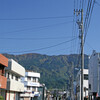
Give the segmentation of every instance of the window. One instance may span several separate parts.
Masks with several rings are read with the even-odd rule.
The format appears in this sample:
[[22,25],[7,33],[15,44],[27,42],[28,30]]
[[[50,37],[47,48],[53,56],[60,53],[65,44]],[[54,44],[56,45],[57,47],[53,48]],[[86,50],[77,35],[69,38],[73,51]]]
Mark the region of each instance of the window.
[[88,75],[86,74],[84,74],[84,80],[88,80]]
[[36,82],[36,78],[33,78],[33,82]]
[[12,73],[12,80],[14,76]]
[[15,80],[18,81],[18,76],[16,76]]
[[30,90],[30,86],[27,86],[27,90]]
[[36,88],[34,87],[32,87],[32,91],[36,92],[34,91],[36,91]]
[[91,91],[91,84],[89,84],[89,88]]
[[30,81],[31,81],[31,77],[27,77],[27,80]]

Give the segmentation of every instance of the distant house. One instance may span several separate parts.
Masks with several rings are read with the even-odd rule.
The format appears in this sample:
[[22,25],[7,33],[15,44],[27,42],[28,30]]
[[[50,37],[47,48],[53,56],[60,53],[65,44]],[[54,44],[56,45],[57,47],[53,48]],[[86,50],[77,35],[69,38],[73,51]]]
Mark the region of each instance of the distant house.
[[4,71],[5,67],[8,67],[8,59],[1,54],[0,55],[0,96],[1,94],[4,98],[4,100],[5,100],[6,93],[6,89],[7,79],[5,76],[5,69]]
[[20,98],[20,93],[23,92],[24,92],[24,85],[25,84],[21,83],[20,77],[24,77],[25,75],[25,71],[24,67],[23,67],[15,61],[13,59],[9,59],[8,62],[8,67],[6,68],[5,69],[6,74],[5,75],[7,78],[7,84],[6,99],[4,100],[19,100]]
[[90,55],[89,64],[89,95],[90,99],[94,97],[95,99],[96,97],[100,98],[100,53],[98,53],[94,50],[91,56]]
[[[80,70],[77,75],[76,80],[76,100],[81,100],[81,70]],[[83,81],[83,86],[84,90],[83,95],[84,98],[88,98],[88,69],[83,69],[84,80]]]
[[25,89],[24,87],[24,94],[23,92],[20,96],[22,100],[33,100],[39,97],[40,95],[39,90],[38,92],[38,87],[40,87],[41,86],[39,82],[40,74],[40,73],[30,71],[26,71],[25,75],[26,76],[21,78],[21,79],[24,84]]

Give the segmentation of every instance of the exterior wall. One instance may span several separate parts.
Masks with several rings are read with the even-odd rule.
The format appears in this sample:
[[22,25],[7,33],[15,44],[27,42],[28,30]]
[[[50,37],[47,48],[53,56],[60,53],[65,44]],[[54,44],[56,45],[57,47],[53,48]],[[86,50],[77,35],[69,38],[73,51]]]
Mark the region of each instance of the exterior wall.
[[11,60],[13,59],[9,60],[8,64],[8,68],[5,68],[5,72],[6,72],[5,76],[7,77],[7,87],[6,100],[19,100],[20,98],[20,93],[23,92],[24,92],[24,84],[22,83],[20,78],[22,77],[20,76],[25,76],[25,69],[19,64],[13,60]]
[[89,94],[96,93],[98,93],[99,98],[100,96],[100,53],[96,53],[94,50],[89,60]]
[[6,93],[6,99],[4,100],[19,100],[19,93],[18,92],[8,91]]
[[6,70],[10,70],[15,73],[19,75],[20,76],[25,76],[25,70],[22,66],[12,59],[9,59],[8,63],[9,61],[8,65],[8,69],[7,67]]
[[[89,89],[89,92],[97,92],[97,88],[98,84],[97,86],[98,74],[98,54],[95,54],[93,53],[89,61],[89,85],[91,85],[91,89]],[[95,87],[95,88],[94,89],[94,87]]]
[[4,68],[7,67],[8,67],[8,59],[4,56],[1,54],[0,55],[0,95],[4,97],[4,100],[5,100],[5,95],[6,89],[5,91],[7,83],[7,78],[3,75],[5,75],[5,71]]
[[28,86],[35,87],[39,87],[40,85],[40,83],[32,82],[24,82],[25,87],[27,85]]
[[36,95],[38,97],[39,96],[38,87],[40,87],[40,83],[38,82],[38,78],[40,78],[40,73],[30,72],[26,72],[25,75],[26,76],[21,78],[21,79],[25,86],[24,89],[25,93],[22,93],[20,96],[20,97],[27,98],[27,97],[30,98],[32,97],[33,99]]
[[0,88],[5,89],[6,89],[7,82],[7,78],[3,76],[0,75]]
[[[76,85],[77,89],[76,88],[77,94],[77,100],[81,100],[81,91],[80,93],[81,87],[81,75],[80,70],[77,75]],[[83,88],[86,89],[84,88],[88,89],[88,80],[85,80],[84,78],[83,83]],[[84,69],[83,72],[84,75],[88,75],[88,69]],[[88,96],[88,90],[85,91],[84,89],[84,94],[83,95],[84,97]]]
[[8,67],[8,58],[7,58],[1,54],[0,55],[0,64],[6,67]]
[[27,72],[26,71],[25,76],[35,77],[40,78],[40,73],[32,72]]
[[7,79],[4,75],[5,73],[4,68],[7,67],[8,67],[8,59],[1,54],[0,55],[0,88],[5,89],[6,89]]
[[24,84],[20,82],[10,79],[8,79],[7,82],[7,90],[15,91],[20,92],[24,92]]

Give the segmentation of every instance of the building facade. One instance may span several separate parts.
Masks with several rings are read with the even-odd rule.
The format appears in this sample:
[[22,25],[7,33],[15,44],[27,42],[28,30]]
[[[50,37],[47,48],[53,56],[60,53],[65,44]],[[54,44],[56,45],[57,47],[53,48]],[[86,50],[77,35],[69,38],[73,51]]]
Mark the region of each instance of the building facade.
[[21,79],[24,84],[24,94],[23,92],[20,96],[22,100],[33,100],[34,98],[34,100],[40,96],[40,94],[38,90],[38,87],[40,87],[39,79],[40,77],[40,73],[33,72],[29,71],[26,71],[25,75],[26,76],[21,78]]
[[1,54],[0,55],[0,96],[1,94],[4,98],[4,100],[6,96],[6,92],[7,78],[5,76],[5,68],[8,67],[8,59]]
[[15,61],[13,59],[9,59],[8,62],[8,67],[6,68],[5,69],[6,74],[5,75],[7,78],[7,84],[6,99],[4,100],[19,100],[20,98],[20,93],[23,92],[24,92],[24,84],[22,83],[20,78],[24,76],[25,76],[25,71],[24,67],[23,67]]
[[100,53],[96,53],[95,49],[90,57],[89,62],[89,95],[92,100],[93,96],[94,98],[99,97],[100,99]]
[[[81,100],[81,71],[79,71],[77,75],[76,82],[76,100]],[[88,98],[88,69],[83,69],[83,73],[84,77],[83,84],[84,91],[83,94],[84,92],[83,96],[84,98]]]

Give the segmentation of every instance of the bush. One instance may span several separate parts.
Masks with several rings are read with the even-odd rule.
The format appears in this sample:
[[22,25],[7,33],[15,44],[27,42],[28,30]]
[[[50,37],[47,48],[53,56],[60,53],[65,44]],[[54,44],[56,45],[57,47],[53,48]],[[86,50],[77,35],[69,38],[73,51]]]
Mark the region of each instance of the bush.
[[0,96],[0,100],[4,100],[3,96]]

